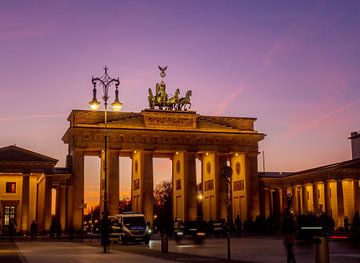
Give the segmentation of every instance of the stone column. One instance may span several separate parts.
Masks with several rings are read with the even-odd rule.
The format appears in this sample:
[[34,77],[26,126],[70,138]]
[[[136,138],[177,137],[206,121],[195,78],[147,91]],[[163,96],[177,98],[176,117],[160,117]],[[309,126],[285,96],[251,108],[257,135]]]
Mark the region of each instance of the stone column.
[[287,191],[286,187],[284,188],[285,187],[281,187],[277,190],[279,190],[279,202],[280,200],[279,205],[280,213],[283,214],[284,210],[288,207],[287,200]]
[[301,185],[302,191],[302,196],[303,210],[303,214],[307,214],[308,212],[308,207],[307,190],[306,185]]
[[252,218],[256,218],[256,216],[260,214],[259,193],[258,174],[258,170],[257,153],[249,153],[246,159],[246,163],[249,168],[249,175],[247,183],[249,188],[249,198],[248,205],[249,213]]
[[52,200],[52,178],[49,176],[45,176],[45,191],[44,216],[44,229],[45,231],[49,231],[50,230],[51,222],[51,218]]
[[[67,188],[66,197],[67,195],[66,202],[67,206],[66,221],[66,230],[70,230],[69,227],[72,226],[73,226],[73,189],[73,184],[70,182],[69,181]],[[70,181],[73,179],[69,180]]]
[[21,223],[21,227],[20,231],[25,232],[25,233],[29,231],[29,176],[27,175],[23,175],[22,190],[22,200]]
[[56,220],[60,220],[60,201],[61,203],[60,196],[60,186],[58,185],[57,184],[55,188],[54,186],[55,192],[56,190],[55,199],[55,217],[58,219]]
[[84,197],[84,151],[79,149],[75,149],[73,153],[73,200],[72,204],[73,212],[73,222],[72,222],[75,229],[76,230],[80,230],[82,225],[82,209],[79,208],[79,204],[83,203]]
[[316,214],[318,212],[319,208],[319,203],[318,188],[318,184],[314,183],[312,184],[313,192],[313,210]]
[[359,180],[354,180],[354,198],[355,212],[358,211],[360,211],[360,191]]
[[119,151],[117,150],[109,150],[108,159],[108,182],[107,180],[108,186],[108,210],[110,214],[111,215],[119,213]]
[[344,213],[344,204],[343,187],[342,180],[338,180],[336,181],[337,185],[337,188],[336,186],[337,192],[337,196],[338,214],[338,221],[341,226],[343,225]]
[[142,160],[141,158],[142,156],[141,151],[134,151],[132,154],[132,164],[131,185],[131,195],[132,207],[132,211],[136,212],[140,212],[142,211],[141,202],[141,190],[142,192],[141,185],[141,178],[142,174],[141,167]]
[[37,206],[36,217],[38,224],[38,231],[41,232],[44,230],[44,224],[45,220],[44,220],[45,200],[45,175],[41,174],[38,179],[37,190]]
[[196,153],[194,152],[185,152],[184,155],[184,181],[185,203],[185,219],[188,220],[196,220],[197,218],[197,197],[196,174]]
[[267,217],[271,216],[271,190],[268,188],[264,188],[264,211],[265,209],[264,213],[265,217]]
[[344,216],[347,216],[349,220],[349,222],[351,222],[355,213],[355,201],[354,197],[355,197],[354,193],[355,191],[354,180],[352,179],[347,179],[342,181],[343,193],[344,214]]
[[58,190],[59,192],[59,218],[61,226],[62,231],[64,231],[66,228],[67,227],[66,223],[66,205],[67,201],[66,197],[67,187],[66,185],[61,185]]
[[173,207],[173,219],[177,218],[181,220],[185,220],[185,198],[186,194],[185,189],[185,173],[184,169],[185,157],[185,153],[183,152],[177,152],[173,154],[172,163],[172,172],[173,194],[173,201],[172,199]]
[[289,201],[288,194],[287,194],[289,189],[288,186],[285,186],[281,188],[282,190],[282,200],[281,205],[282,203],[281,211],[284,212],[286,208],[290,209],[291,204],[289,204]]
[[223,219],[227,220],[227,192],[226,179],[222,173],[221,175],[222,168],[227,165],[227,154],[223,154],[217,153],[215,162],[216,164],[215,178],[216,182],[215,184],[216,188],[217,195],[216,203],[217,209],[217,219]]
[[331,215],[331,209],[330,196],[330,192],[329,185],[328,181],[324,181],[323,183],[324,187],[324,202],[325,208],[324,206],[325,212],[327,215]]
[[148,151],[144,150],[142,153],[141,172],[141,201],[142,205],[141,206],[147,222],[153,222],[153,162],[152,157],[153,159],[153,155],[152,151]]
[[295,185],[293,186],[292,187],[292,207],[293,211],[297,214],[300,214],[300,210],[298,206],[298,195],[297,186]]
[[280,202],[281,198],[280,199],[281,191],[279,188],[274,188],[272,192],[273,212],[273,217],[275,221],[276,222],[280,222],[281,218],[281,206]]

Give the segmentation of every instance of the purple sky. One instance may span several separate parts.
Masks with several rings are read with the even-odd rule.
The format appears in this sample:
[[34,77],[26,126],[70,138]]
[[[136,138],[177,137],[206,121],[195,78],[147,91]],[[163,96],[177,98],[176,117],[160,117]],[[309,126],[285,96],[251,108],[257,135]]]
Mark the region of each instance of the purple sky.
[[279,171],[296,171],[351,158],[350,142],[347,138],[351,132],[360,130],[359,116],[360,108],[360,1],[219,1],[39,1],[5,1],[0,4],[0,113],[0,147],[14,144],[59,159],[59,166],[63,166],[67,148],[60,139],[68,127],[67,117],[72,109],[88,109],[88,102],[91,98],[91,76],[101,76],[105,65],[109,67],[109,76],[121,78],[120,99],[124,104],[123,110],[138,112],[147,107],[147,90],[154,87],[160,79],[157,65],[168,65],[166,81],[168,93],[173,93],[177,87],[184,93],[188,88],[193,90],[192,102],[193,108],[198,114],[231,116],[258,117],[254,128],[268,135],[260,145],[260,151],[265,151],[266,170]]

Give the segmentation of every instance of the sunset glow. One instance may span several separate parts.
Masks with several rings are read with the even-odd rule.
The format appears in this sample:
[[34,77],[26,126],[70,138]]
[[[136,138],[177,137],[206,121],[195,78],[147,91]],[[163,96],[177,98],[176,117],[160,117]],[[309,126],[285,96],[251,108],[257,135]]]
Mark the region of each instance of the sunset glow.
[[[259,171],[296,171],[350,159],[351,155],[349,136],[351,132],[360,130],[359,114],[360,110],[360,1],[217,1],[213,0],[183,1],[5,1],[1,3],[0,16],[0,80],[0,123],[1,127],[0,146],[16,145],[58,159],[58,166],[64,166],[68,148],[61,139],[69,125],[67,118],[73,109],[88,109],[88,103],[92,98],[92,76],[100,76],[106,64],[109,68],[109,75],[120,79],[119,98],[124,112],[139,112],[148,107],[147,93],[160,79],[158,65],[168,66],[166,81],[168,93],[173,94],[178,87],[184,96],[186,90],[192,90],[192,110],[204,115],[256,117],[255,129],[267,135],[260,145],[259,153],[265,152],[265,167],[262,163],[263,156],[259,154]],[[87,199],[91,206],[96,203],[99,186],[98,172],[99,164],[92,156],[86,163],[86,182]],[[130,191],[130,171],[129,160],[121,160],[120,196],[128,196]],[[155,165],[157,175],[168,178],[170,163],[165,161],[165,165]],[[115,98],[112,89],[109,101],[113,102]]]

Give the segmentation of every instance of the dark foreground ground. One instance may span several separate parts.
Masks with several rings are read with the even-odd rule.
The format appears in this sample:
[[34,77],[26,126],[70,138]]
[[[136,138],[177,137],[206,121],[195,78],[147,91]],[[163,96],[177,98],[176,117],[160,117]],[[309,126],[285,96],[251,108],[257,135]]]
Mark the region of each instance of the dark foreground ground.
[[[226,262],[228,257],[227,250],[227,238],[209,238],[205,240],[203,244],[196,244],[190,239],[183,239],[179,244],[170,239],[168,245],[168,253],[161,253],[161,242],[157,236],[154,236],[154,240],[151,240],[149,246],[141,244],[126,244],[128,245],[115,244],[111,245],[110,253],[104,254],[101,247],[98,239],[70,240],[66,238],[59,240],[39,237],[37,242],[31,242],[28,237],[22,238],[21,237],[15,238],[15,242],[10,242],[7,237],[0,237],[0,263],[15,262],[45,262],[49,263],[66,262],[104,262],[108,263],[115,262],[145,262],[147,263],[158,262]],[[239,238],[232,238],[230,243],[231,251],[231,258],[232,262],[267,262],[271,263],[286,262],[285,251],[280,236],[247,236]],[[329,241],[330,263],[345,262],[360,262],[360,246],[359,242],[341,241]],[[297,262],[315,262],[314,257],[314,245],[311,243],[298,243],[294,249]]]

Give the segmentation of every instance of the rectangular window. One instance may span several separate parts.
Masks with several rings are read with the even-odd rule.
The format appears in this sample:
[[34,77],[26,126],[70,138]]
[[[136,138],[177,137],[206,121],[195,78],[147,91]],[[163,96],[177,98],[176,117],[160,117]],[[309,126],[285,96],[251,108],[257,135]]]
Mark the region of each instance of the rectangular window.
[[6,193],[16,193],[16,182],[6,182]]
[[234,191],[237,191],[244,190],[244,180],[238,180],[240,181],[235,181],[234,184]]
[[205,181],[205,191],[213,190],[214,188],[214,180],[207,180],[209,181]]
[[176,190],[181,190],[181,179],[177,179],[176,182]]
[[5,210],[4,217],[4,225],[9,225],[10,221],[10,220],[14,220],[15,218],[15,206],[5,206],[4,212]]

